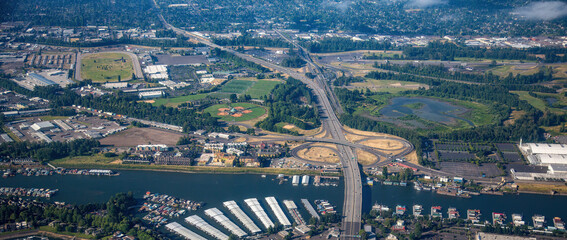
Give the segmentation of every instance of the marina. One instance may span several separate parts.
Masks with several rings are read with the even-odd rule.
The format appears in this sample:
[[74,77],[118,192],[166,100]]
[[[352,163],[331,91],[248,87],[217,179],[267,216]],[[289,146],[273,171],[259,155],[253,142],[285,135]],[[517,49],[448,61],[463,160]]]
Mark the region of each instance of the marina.
[[309,213],[311,216],[317,219],[319,219],[320,218],[317,212],[309,202],[307,199],[301,199],[301,201],[303,204],[305,208]]
[[305,222],[300,214],[296,205],[292,200],[284,200],[283,202],[287,209],[294,220],[298,225],[304,225],[305,223]]
[[220,240],[228,240],[229,237],[225,234],[212,226],[200,217],[196,215],[193,215],[186,218],[185,217],[185,221],[206,233],[209,235],[214,237]]
[[520,214],[512,214],[512,224],[515,226],[521,226],[525,225],[525,221],[523,221],[523,216]]
[[306,186],[310,184],[309,183],[310,177],[308,175],[304,175],[302,178],[302,185]]
[[284,227],[288,227],[291,226],[291,223],[279,205],[275,197],[266,197],[265,199],[278,220],[278,222],[284,226]]
[[248,199],[245,199],[244,201],[254,213],[259,220],[260,220],[266,229],[271,228],[269,227],[274,227],[274,223],[272,221],[268,216],[256,198],[252,198]]
[[504,213],[497,213],[493,212],[492,215],[493,220],[492,223],[494,225],[498,224],[499,225],[503,225],[507,217],[506,216]]
[[[208,208],[229,209],[234,218],[223,213],[251,236],[265,229],[263,223],[249,207],[244,208],[242,200],[255,196],[261,197],[270,196],[302,203],[297,210],[303,217],[313,216],[305,202],[312,206],[313,210],[322,212],[333,211],[341,212],[343,188],[319,186],[295,187],[290,184],[274,184],[275,175],[267,175],[265,179],[258,175],[216,175],[122,170],[119,176],[105,177],[82,175],[61,175],[55,174],[47,176],[31,177],[20,175],[7,178],[0,178],[0,184],[5,187],[61,189],[48,200],[75,204],[104,203],[115,193],[132,191],[135,197],[141,199],[149,191],[153,194],[159,192],[159,196],[175,196],[179,199],[190,199],[194,202],[206,202]],[[563,204],[567,199],[563,196],[546,196],[528,194],[495,196],[491,195],[482,195],[471,198],[457,198],[439,195],[430,191],[419,191],[409,187],[386,186],[381,184],[376,184],[363,190],[371,191],[366,201],[367,210],[390,211],[397,205],[413,206],[422,205],[422,215],[429,214],[430,206],[452,207],[463,213],[461,218],[483,225],[486,221],[492,222],[492,212],[511,214],[520,212],[524,216],[525,225],[533,225],[531,218],[535,215],[541,215],[548,219],[547,228],[552,229],[555,224],[552,220],[556,217],[563,218],[567,215],[567,209],[554,207]],[[256,230],[252,230],[228,206],[238,207],[244,216],[248,215],[249,222],[258,224]],[[202,236],[208,235],[192,225],[188,225],[168,216],[155,216],[157,222],[162,217],[181,223],[188,229]],[[178,188],[179,182],[191,182],[191,188]],[[205,216],[203,209],[191,210],[193,214]],[[532,204],[537,203],[536,207],[525,208],[525,204]],[[212,225],[222,230],[222,226],[213,221]],[[153,179],[140,185],[140,179]],[[317,200],[313,204],[315,199],[326,199],[329,201]],[[235,202],[231,206],[224,202]],[[380,203],[373,207],[372,202]],[[336,204],[334,208],[329,202]],[[257,186],[252,190],[251,185]]]
[[49,198],[59,191],[58,189],[53,189],[55,190],[50,189],[36,188],[19,188],[5,187],[1,187],[0,190],[0,195],[9,196],[33,197],[38,197]]
[[211,208],[204,211],[206,215],[210,217],[227,229],[233,234],[241,238],[247,235],[245,231],[244,231],[234,223],[225,216],[219,209],[215,208]]
[[165,224],[166,229],[167,229],[181,236],[186,239],[191,240],[207,240],[207,239],[202,237],[194,232],[184,227],[178,223],[177,222],[173,222],[166,225]]
[[442,207],[440,206],[432,206],[431,209],[431,218],[440,218],[444,217],[442,215],[442,211],[441,213]]
[[544,226],[545,220],[545,216],[539,215],[535,215],[532,217],[533,223],[534,228],[543,228]]
[[299,181],[300,177],[298,175],[294,175],[292,178],[292,184],[293,186],[297,186],[299,185]]
[[256,234],[261,232],[260,228],[245,214],[235,201],[227,201],[222,204],[236,217],[252,234]]
[[423,209],[422,205],[414,205],[413,208],[413,214],[415,218],[417,218],[423,215],[422,214]]

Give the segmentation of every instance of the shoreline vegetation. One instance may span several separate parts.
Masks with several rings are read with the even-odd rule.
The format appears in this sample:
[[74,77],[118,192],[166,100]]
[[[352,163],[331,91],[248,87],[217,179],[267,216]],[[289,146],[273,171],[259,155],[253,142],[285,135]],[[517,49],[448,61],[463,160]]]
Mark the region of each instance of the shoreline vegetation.
[[[318,175],[322,172],[315,170],[306,170],[282,168],[260,168],[238,167],[220,167],[198,166],[185,166],[163,165],[135,165],[113,164],[95,164],[97,163],[81,164],[57,163],[53,166],[68,168],[104,169],[117,170],[139,170],[148,171],[169,172],[192,173],[223,174],[268,174],[303,175]],[[342,176],[342,174],[334,174],[331,173],[323,175],[327,176]]]

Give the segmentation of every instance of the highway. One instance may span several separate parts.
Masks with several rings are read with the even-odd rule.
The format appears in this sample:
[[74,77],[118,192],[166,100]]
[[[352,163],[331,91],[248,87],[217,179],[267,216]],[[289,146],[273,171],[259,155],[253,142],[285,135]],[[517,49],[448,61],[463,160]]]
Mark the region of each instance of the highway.
[[[341,227],[342,230],[341,239],[359,239],[358,233],[361,228],[362,194],[362,182],[361,175],[357,159],[350,142],[346,139],[342,125],[339,120],[336,113],[342,113],[342,110],[336,97],[327,84],[325,73],[318,65],[314,63],[308,53],[300,46],[296,45],[301,51],[302,57],[309,63],[310,67],[318,75],[314,80],[309,79],[302,74],[295,71],[272,63],[264,60],[253,57],[213,43],[199,34],[192,33],[175,27],[166,22],[162,14],[158,14],[164,26],[178,34],[194,39],[210,47],[222,49],[246,60],[259,64],[272,70],[280,72],[301,81],[311,88],[318,101],[317,106],[320,110],[320,116],[323,127],[330,135],[333,141],[337,143],[337,147],[343,170],[345,185],[345,195],[343,209],[343,221]],[[322,139],[310,139],[315,141],[323,141]]]

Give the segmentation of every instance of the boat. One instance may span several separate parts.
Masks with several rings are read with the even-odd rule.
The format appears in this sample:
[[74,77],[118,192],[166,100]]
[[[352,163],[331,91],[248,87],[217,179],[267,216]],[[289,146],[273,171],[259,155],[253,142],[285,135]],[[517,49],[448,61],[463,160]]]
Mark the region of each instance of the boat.
[[448,219],[456,219],[460,217],[460,215],[457,209],[455,208],[448,208]]
[[401,205],[397,205],[396,208],[395,214],[399,215],[403,215],[405,213],[406,209],[406,207]]
[[390,210],[389,207],[388,207],[385,205],[381,205],[377,203],[375,203],[372,208],[372,210],[375,210],[379,212],[388,211]]
[[373,186],[374,181],[370,178],[367,178],[367,185],[372,186]]
[[545,220],[545,216],[541,215],[534,215],[532,218],[534,226],[534,228],[543,228],[544,226]]
[[442,218],[441,206],[432,206],[431,209],[431,218]]
[[561,230],[565,230],[565,226],[564,223],[560,217],[555,217],[553,220],[555,228]]
[[525,221],[522,220],[523,216],[520,214],[512,214],[512,222],[514,226],[520,226],[525,225]]
[[413,205],[413,214],[415,218],[416,216],[416,218],[422,215],[422,211],[423,209],[422,205]]
[[414,185],[414,189],[418,191],[421,191],[422,189],[422,188],[418,182],[415,182]]
[[506,215],[503,213],[498,213],[494,212],[492,213],[493,223],[494,225],[499,224],[499,225],[503,225],[506,219]]
[[469,220],[473,223],[478,223],[480,220],[480,210],[474,209],[468,209],[467,212],[467,220]]

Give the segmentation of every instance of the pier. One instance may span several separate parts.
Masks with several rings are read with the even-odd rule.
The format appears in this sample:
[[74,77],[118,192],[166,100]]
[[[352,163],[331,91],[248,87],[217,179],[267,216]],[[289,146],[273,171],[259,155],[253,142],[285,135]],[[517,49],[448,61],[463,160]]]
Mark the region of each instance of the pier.
[[304,206],[313,218],[319,219],[320,218],[318,214],[313,207],[309,202],[307,199],[301,199],[301,203],[302,202]]
[[165,226],[167,229],[189,240],[207,240],[207,239],[202,237],[194,232],[184,227],[178,223],[177,222],[173,222],[166,225]]
[[235,201],[227,201],[222,204],[227,208],[228,208],[231,213],[236,216],[239,221],[253,234],[261,233],[261,229],[253,222],[251,218],[247,216],[237,204]]
[[212,218],[220,224],[225,228],[229,230],[232,233],[240,238],[242,238],[247,235],[245,231],[244,231],[234,223],[225,216],[219,209],[215,208],[211,208],[204,211],[206,215]]
[[251,199],[246,199],[244,200],[246,204],[247,204],[262,223],[265,227],[267,229],[271,227],[274,227],[274,224],[268,216],[256,198],[249,198]]
[[283,202],[286,207],[296,223],[299,225],[302,225],[306,223],[298,211],[298,209],[295,203],[291,200],[284,200]]
[[212,236],[220,240],[228,240],[229,237],[225,234],[212,226],[200,217],[196,215],[193,215],[186,218],[185,217],[185,221],[193,225],[199,229]]

